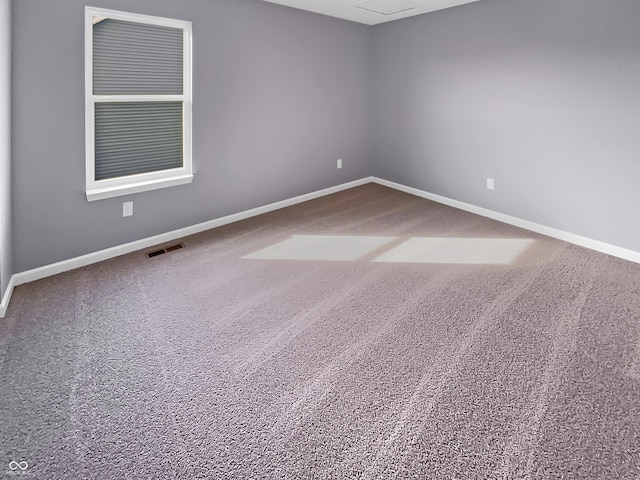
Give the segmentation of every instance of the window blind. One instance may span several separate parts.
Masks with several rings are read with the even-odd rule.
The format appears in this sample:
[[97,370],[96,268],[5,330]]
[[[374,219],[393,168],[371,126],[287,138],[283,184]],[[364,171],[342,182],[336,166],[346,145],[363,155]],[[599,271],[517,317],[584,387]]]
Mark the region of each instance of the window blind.
[[105,19],[93,25],[93,87],[95,95],[122,95],[183,94],[183,33],[182,29],[110,19]]
[[183,163],[183,109],[182,102],[118,102],[114,103],[97,103],[95,107],[95,180],[102,180],[124,176],[182,167]]
[[[109,101],[96,99],[94,112],[95,126],[95,181],[105,180],[183,167],[183,101],[158,99],[157,95],[184,95],[183,56],[183,29],[106,18],[93,24],[93,94],[110,96]],[[117,101],[117,95],[135,95],[135,101]],[[143,97],[156,95],[148,100]]]

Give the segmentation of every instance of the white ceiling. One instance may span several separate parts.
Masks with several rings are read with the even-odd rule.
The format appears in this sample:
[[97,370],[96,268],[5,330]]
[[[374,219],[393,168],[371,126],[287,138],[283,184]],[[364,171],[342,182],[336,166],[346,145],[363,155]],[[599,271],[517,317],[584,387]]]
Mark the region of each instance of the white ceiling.
[[369,25],[374,25],[399,19],[474,2],[479,0],[262,0],[269,2],[309,11]]

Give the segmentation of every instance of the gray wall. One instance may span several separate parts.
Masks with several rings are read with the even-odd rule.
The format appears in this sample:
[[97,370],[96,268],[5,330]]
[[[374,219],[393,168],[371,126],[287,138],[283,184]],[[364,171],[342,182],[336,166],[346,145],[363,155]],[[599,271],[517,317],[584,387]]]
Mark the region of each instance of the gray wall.
[[[374,171],[378,176],[459,200],[640,252],[640,224],[638,220],[640,163],[640,4],[637,0],[481,0],[480,2],[374,27],[375,126]],[[495,177],[496,191],[486,190],[486,177]]]
[[12,272],[11,234],[11,101],[11,0],[0,0],[0,301],[4,294]]
[[[89,2],[93,6],[193,21],[194,43],[194,180],[192,184],[88,203],[84,194],[84,0],[21,0],[14,2],[14,111],[13,122],[14,168],[13,210],[14,269],[18,272],[103,249],[363,177],[370,173],[370,118],[371,30],[365,26],[254,0],[101,0]],[[122,218],[122,201],[133,200],[135,216]],[[336,158],[344,158],[344,169],[336,170]]]

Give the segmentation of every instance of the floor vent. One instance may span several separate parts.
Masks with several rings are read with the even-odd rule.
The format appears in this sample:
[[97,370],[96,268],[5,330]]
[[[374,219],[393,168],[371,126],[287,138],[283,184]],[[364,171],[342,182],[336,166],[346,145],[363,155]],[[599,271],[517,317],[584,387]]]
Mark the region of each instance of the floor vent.
[[169,252],[184,248],[184,244],[183,243],[179,243],[165,248],[166,252]]
[[146,257],[150,258],[167,253],[180,249],[184,248],[185,247],[184,243],[179,243],[161,249],[146,253]]

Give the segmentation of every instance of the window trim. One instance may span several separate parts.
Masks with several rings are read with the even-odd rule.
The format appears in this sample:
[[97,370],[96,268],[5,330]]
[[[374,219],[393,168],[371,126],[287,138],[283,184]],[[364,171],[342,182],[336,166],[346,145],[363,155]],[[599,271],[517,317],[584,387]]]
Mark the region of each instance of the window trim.
[[[86,196],[88,201],[92,201],[189,183],[193,180],[192,163],[192,29],[191,22],[85,6],[85,132]],[[93,95],[93,19],[97,17],[183,29],[183,95]],[[95,107],[96,103],[125,101],[181,101],[183,105],[183,166],[178,168],[95,181]]]

